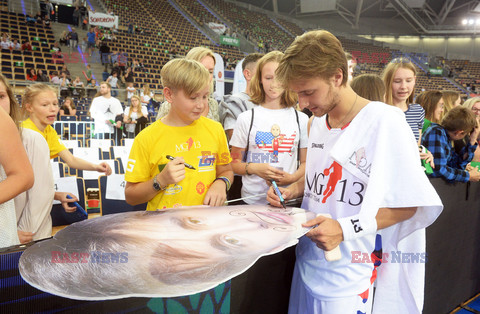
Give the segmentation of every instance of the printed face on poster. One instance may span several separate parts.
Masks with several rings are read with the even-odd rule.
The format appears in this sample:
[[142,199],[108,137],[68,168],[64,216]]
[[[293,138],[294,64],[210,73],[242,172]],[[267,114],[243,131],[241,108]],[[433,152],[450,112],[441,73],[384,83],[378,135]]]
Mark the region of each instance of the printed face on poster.
[[89,300],[115,299],[129,297],[172,297],[192,294],[208,290],[244,272],[262,256],[276,253],[297,243],[299,238],[309,230],[300,225],[316,215],[299,208],[280,209],[263,205],[241,205],[218,207],[189,207],[158,212],[131,212],[105,216],[75,223],[60,231],[51,239],[37,243],[24,252],[19,263],[20,272],[24,280],[34,287],[52,294],[74,299]]

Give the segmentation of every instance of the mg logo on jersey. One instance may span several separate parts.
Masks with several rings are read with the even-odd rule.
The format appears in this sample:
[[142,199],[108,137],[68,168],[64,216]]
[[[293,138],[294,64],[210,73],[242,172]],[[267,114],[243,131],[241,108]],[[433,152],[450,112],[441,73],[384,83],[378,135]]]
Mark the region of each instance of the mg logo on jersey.
[[194,141],[191,137],[184,143],[176,145],[176,151],[177,153],[189,151],[193,148],[197,149],[201,148],[201,144],[200,141]]

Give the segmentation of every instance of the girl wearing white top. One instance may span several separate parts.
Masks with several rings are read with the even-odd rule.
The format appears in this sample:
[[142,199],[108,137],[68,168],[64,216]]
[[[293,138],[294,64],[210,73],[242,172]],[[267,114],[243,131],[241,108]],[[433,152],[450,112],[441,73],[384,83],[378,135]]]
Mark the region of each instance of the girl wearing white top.
[[148,113],[147,108],[141,105],[140,97],[134,95],[131,99],[131,106],[125,109],[123,121],[125,124],[127,134],[127,138],[134,138],[142,128],[141,129],[141,124],[145,125],[147,121]]
[[241,195],[247,204],[267,204],[265,195],[272,179],[279,185],[289,185],[304,176],[307,140],[307,129],[308,118],[304,113],[298,112],[295,108],[297,101],[297,95],[283,89],[275,80],[275,71],[283,54],[277,50],[267,54],[259,60],[256,72],[251,82],[251,101],[259,106],[244,112],[238,116],[230,144],[232,146],[231,153],[233,159],[232,166],[235,173],[242,176],[242,188]]

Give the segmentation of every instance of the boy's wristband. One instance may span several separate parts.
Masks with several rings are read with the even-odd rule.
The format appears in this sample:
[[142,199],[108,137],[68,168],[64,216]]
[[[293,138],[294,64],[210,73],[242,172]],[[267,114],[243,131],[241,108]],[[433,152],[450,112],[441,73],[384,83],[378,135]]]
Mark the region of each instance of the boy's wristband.
[[351,216],[337,219],[341,226],[343,233],[344,241],[354,240],[369,234],[374,234],[377,230],[377,225],[376,220],[373,216],[373,219],[369,219],[365,221],[360,219],[359,215],[355,215]]
[[231,182],[230,181],[227,177],[223,176],[219,176],[221,177],[217,177],[214,181],[215,183],[215,181],[220,180],[224,181],[226,186],[226,191],[228,192],[231,186]]

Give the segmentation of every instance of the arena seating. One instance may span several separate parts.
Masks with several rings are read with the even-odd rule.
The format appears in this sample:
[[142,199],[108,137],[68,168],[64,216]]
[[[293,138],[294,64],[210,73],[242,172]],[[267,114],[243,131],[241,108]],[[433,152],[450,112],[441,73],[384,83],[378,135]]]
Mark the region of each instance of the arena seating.
[[0,11],[0,33],[7,33],[11,36],[11,40],[17,39],[21,43],[26,40],[30,41],[34,51],[18,51],[2,50],[0,56],[1,68],[2,72],[7,78],[17,80],[26,80],[26,71],[31,68],[46,70],[48,73],[60,70],[62,66],[59,62],[55,63],[50,52],[50,47],[56,41],[50,27],[36,24],[32,24],[26,23],[25,15],[4,11]]

